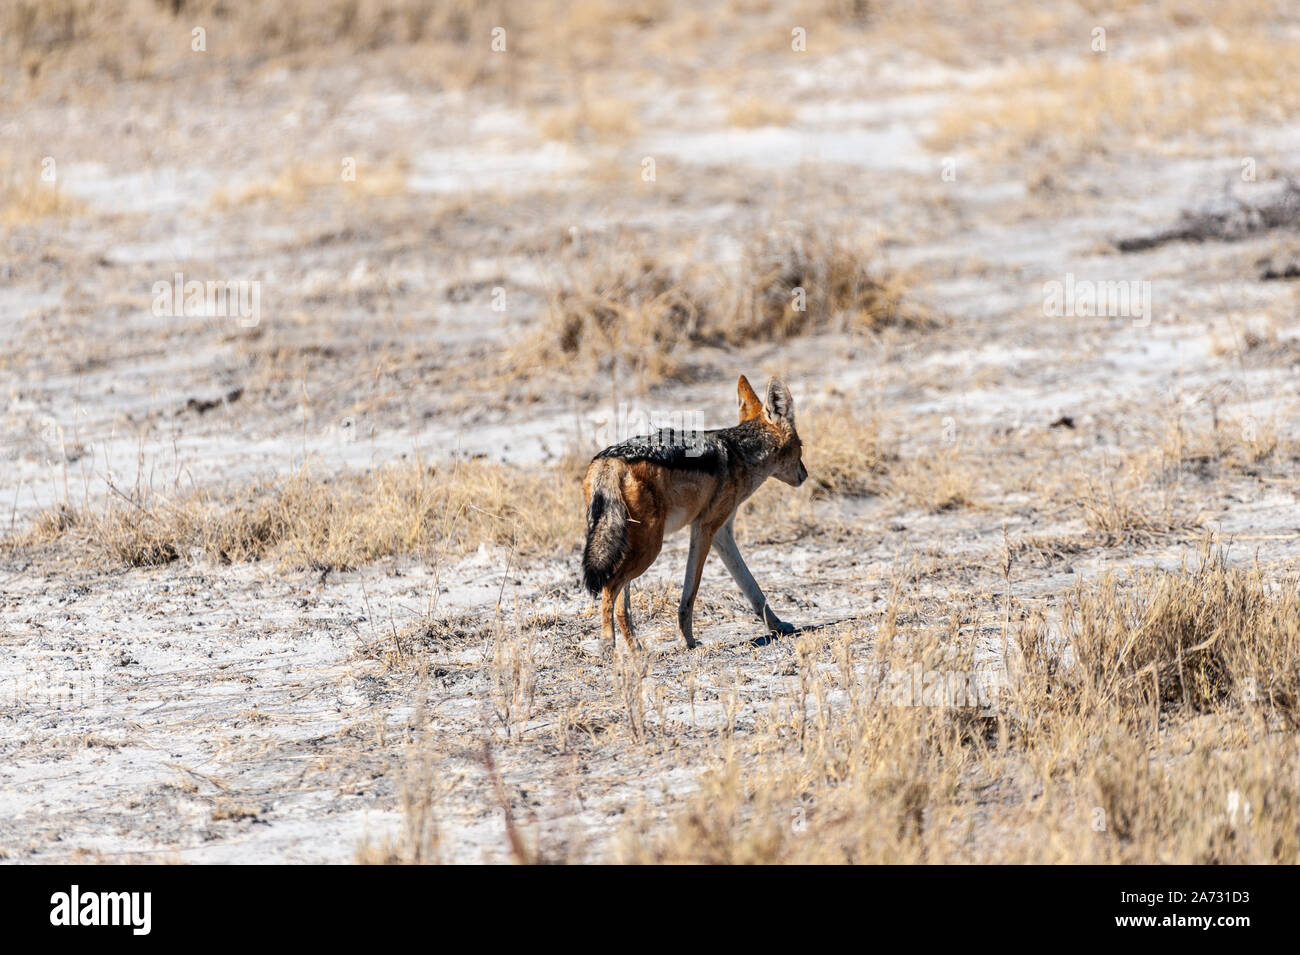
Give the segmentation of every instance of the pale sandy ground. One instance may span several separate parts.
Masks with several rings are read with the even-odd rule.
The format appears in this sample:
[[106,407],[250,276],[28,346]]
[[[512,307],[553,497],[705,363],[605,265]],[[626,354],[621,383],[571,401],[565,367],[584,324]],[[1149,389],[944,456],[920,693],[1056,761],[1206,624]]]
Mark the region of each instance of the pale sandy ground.
[[[713,356],[715,376],[654,391],[653,407],[698,409],[712,427],[729,423],[735,372],[783,372],[803,409],[829,401],[833,389],[868,400],[891,420],[903,455],[934,443],[946,417],[964,447],[997,456],[997,436],[1039,432],[1063,414],[1076,420],[1060,444],[1073,456],[1134,448],[1172,400],[1200,419],[1211,394],[1225,416],[1251,415],[1288,433],[1297,398],[1294,282],[1256,282],[1249,266],[1274,237],[1118,254],[1109,241],[1157,229],[1218,196],[1239,169],[1237,156],[1145,158],[1116,174],[1095,166],[1077,171],[1064,196],[1032,198],[1016,170],[958,154],[958,181],[942,182],[924,137],[950,93],[979,77],[902,52],[882,61],[852,54],[776,71],[805,102],[788,128],[728,129],[705,92],[664,112],[617,156],[658,156],[661,188],[682,188],[683,201],[636,208],[635,198],[603,208],[583,198],[591,150],[541,140],[524,111],[447,96],[429,100],[366,75],[328,78],[319,101],[295,94],[288,78],[261,76],[248,92],[170,107],[120,98],[93,108],[35,106],[3,127],[51,143],[67,190],[88,202],[90,219],[40,227],[41,255],[13,248],[0,291],[0,336],[22,357],[4,370],[0,488],[8,525],[20,530],[41,506],[103,494],[103,479],[206,486],[289,471],[309,458],[322,472],[460,452],[518,463],[547,462],[584,443],[611,406],[603,383],[518,402],[503,391],[481,401],[453,402],[440,382],[448,364],[510,342],[544,306],[545,257],[527,252],[526,238],[668,222],[729,234],[757,213],[736,198],[696,203],[675,170],[752,182],[801,181],[825,203],[802,214],[846,216],[890,237],[889,261],[918,270],[913,294],[952,322],[931,335],[854,342],[831,336]],[[519,564],[501,547],[435,565],[401,558],[327,576],[270,565],[214,566],[190,556],[164,567],[104,571],[61,557],[14,555],[0,565],[0,851],[8,861],[342,862],[402,828],[400,794],[419,740],[437,739],[445,855],[458,861],[505,860],[508,849],[481,762],[482,740],[499,736],[490,698],[490,621],[546,616],[536,631],[544,675],[525,744],[496,751],[518,813],[548,843],[577,858],[603,858],[626,810],[692,787],[696,768],[552,744],[547,727],[574,693],[612,693],[612,670],[578,655],[594,636],[591,602],[576,584],[577,539],[565,556]],[[1079,533],[1079,515],[1037,508],[1030,493],[988,491],[986,506],[932,514],[883,499],[817,502],[810,517],[850,528],[745,546],[753,572],[794,623],[862,627],[869,639],[894,575],[938,555],[958,568],[912,582],[936,603],[992,577],[1004,535]],[[659,602],[646,628],[657,686],[676,687],[695,669],[703,689],[694,707],[670,699],[667,715],[705,731],[723,717],[718,690],[742,670],[755,704],[790,673],[790,641],[752,647],[756,632],[720,567],[708,566],[697,623],[707,647],[694,658],[680,651],[671,605],[685,550],[677,539],[645,580]],[[199,415],[185,406],[245,385],[238,330],[202,320],[153,317],[147,289],[177,268],[264,281],[263,329],[339,349],[306,389],[290,380]],[[388,141],[408,158],[409,217],[392,196],[372,227],[364,203],[209,211],[215,189],[274,177],[283,154],[310,141],[325,155]],[[1286,569],[1300,557],[1294,480],[1224,474],[1183,492],[1236,558]],[[1107,569],[1179,563],[1200,533],[1139,546],[1099,547],[1017,572],[1016,596],[1044,600]],[[1043,281],[1084,277],[1150,279],[1155,314],[1147,328],[1125,318],[1043,317]],[[462,643],[426,649],[427,671],[386,669],[368,650],[429,613],[477,621]],[[1283,343],[1263,361],[1216,349],[1228,313],[1240,324],[1279,322]],[[1251,130],[1251,150],[1267,157],[1297,156],[1300,127]],[[423,221],[439,195],[467,199],[470,212],[449,227]],[[418,357],[376,375],[370,349],[411,347]],[[528,220],[528,200],[502,213],[506,195],[561,195]],[[504,281],[514,299],[504,316],[483,308],[488,289]],[[312,323],[312,294],[335,300],[327,329]],[[507,230],[522,248],[480,239]],[[448,301],[447,290],[463,282],[470,301]],[[843,178],[849,199],[821,185]]]

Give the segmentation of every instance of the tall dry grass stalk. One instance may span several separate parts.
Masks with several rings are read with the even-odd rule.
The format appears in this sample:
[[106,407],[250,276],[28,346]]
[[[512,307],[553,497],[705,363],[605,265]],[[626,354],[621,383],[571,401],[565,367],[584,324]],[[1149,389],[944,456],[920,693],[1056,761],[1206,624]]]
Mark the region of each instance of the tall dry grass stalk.
[[[390,865],[419,865],[440,864],[444,861],[443,836],[439,815],[448,787],[445,781],[439,778],[437,761],[431,752],[432,742],[427,729],[422,729],[408,746],[400,788],[400,801],[403,823],[400,833],[396,838],[388,837],[378,843],[366,841],[356,846],[355,861],[359,864]],[[414,724],[420,727],[427,727],[427,711],[422,706],[417,708]]]
[[532,715],[536,691],[537,674],[539,662],[534,633],[531,629],[515,627],[509,630],[499,626],[496,636],[492,665],[492,697],[497,717],[508,737],[519,739],[523,731],[523,726]]

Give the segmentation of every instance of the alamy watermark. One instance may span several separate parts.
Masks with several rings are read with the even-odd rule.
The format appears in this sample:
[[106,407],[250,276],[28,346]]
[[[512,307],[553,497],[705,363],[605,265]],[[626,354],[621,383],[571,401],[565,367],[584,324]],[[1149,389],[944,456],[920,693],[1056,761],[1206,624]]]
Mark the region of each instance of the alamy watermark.
[[1003,671],[991,669],[957,670],[925,669],[918,663],[901,671],[895,670],[889,672],[886,686],[882,688],[881,699],[889,705],[915,707],[978,708],[982,716],[996,715],[1003,690],[1008,684]]
[[620,402],[613,422],[603,422],[596,426],[594,436],[596,442],[602,447],[619,444],[634,438],[644,438],[647,445],[666,447],[683,447],[687,457],[696,457],[705,453],[703,415],[697,410],[647,408]]
[[1146,280],[1077,280],[1073,272],[1066,273],[1063,281],[1052,280],[1043,284],[1043,310],[1046,317],[1094,317],[1099,316],[1132,318],[1134,327],[1147,327],[1151,320],[1151,282]]
[[0,706],[30,706],[85,709],[102,707],[106,700],[106,666],[74,669],[56,665],[42,666],[38,664],[18,673],[0,675]]
[[152,312],[155,317],[195,317],[236,318],[240,327],[255,328],[260,322],[260,282],[253,280],[200,281],[191,279],[187,281],[182,272],[176,272],[171,282],[161,281],[154,283]]
[[149,935],[151,930],[151,891],[99,891],[82,891],[79,885],[73,883],[67,892],[56,892],[50,896],[51,909],[49,919],[52,926],[118,926],[130,928],[135,936]]

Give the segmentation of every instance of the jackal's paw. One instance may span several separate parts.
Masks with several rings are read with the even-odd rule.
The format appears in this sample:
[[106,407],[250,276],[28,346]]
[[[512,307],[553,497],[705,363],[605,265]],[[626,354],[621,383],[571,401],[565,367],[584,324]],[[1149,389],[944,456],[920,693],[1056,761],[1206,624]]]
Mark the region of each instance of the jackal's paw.
[[770,625],[770,631],[775,634],[782,635],[790,635],[798,632],[799,628],[791,624],[779,620]]

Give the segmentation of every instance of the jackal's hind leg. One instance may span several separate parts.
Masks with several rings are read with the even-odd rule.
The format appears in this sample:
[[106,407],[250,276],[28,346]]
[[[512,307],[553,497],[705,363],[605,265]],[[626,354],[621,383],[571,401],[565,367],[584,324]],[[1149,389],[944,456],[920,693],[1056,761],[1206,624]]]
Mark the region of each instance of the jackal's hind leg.
[[639,648],[639,643],[636,638],[630,612],[631,591],[630,580],[621,587],[620,598],[615,609],[615,616],[629,648]]
[[688,557],[683,589],[678,611],[679,627],[688,649],[692,649],[698,644],[693,635],[693,613],[695,600],[700,583],[703,568],[713,538],[714,528],[706,528],[700,524],[692,525]]
[[615,594],[612,588],[608,586],[602,590],[600,611],[601,617],[601,653],[612,652],[615,640],[614,621]]

